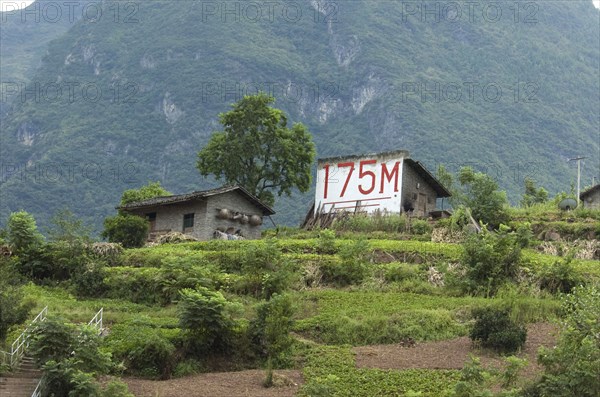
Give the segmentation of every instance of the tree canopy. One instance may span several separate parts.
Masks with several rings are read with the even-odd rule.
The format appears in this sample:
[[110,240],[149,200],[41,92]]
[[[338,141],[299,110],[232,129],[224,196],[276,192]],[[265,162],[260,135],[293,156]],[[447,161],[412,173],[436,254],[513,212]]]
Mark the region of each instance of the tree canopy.
[[548,192],[542,187],[537,188],[533,179],[526,177],[524,181],[525,185],[525,192],[522,198],[521,202],[521,206],[525,207],[529,207],[535,204],[548,202]]
[[7,239],[10,246],[17,255],[22,254],[40,245],[44,242],[44,238],[38,230],[34,217],[30,214],[22,210],[10,214],[7,226]]
[[288,121],[284,111],[269,106],[276,101],[273,97],[263,93],[251,96],[246,96],[232,106],[232,110],[220,114],[219,119],[225,130],[214,133],[207,145],[198,154],[197,168],[203,176],[213,175],[219,180],[223,179],[230,184],[239,184],[267,204],[274,205],[274,193],[290,195],[293,187],[304,193],[310,188],[311,178],[311,168],[315,155],[315,148],[311,135],[303,124],[296,123],[288,129]]
[[134,202],[162,196],[167,196],[172,194],[161,186],[160,182],[150,182],[146,185],[141,187],[138,189],[131,189],[125,190],[122,194],[120,204],[121,206]]
[[494,227],[498,227],[502,223],[508,222],[508,215],[506,211],[508,204],[507,196],[505,191],[499,190],[498,183],[490,176],[484,173],[476,172],[470,167],[462,167],[459,172],[458,180],[465,191],[464,201],[464,205],[470,208],[473,216],[476,220],[481,221]]

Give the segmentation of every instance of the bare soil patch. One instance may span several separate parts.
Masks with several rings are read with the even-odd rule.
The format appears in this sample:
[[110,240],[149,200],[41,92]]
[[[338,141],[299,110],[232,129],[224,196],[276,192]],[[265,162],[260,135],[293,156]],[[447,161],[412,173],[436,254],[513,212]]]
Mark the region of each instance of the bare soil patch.
[[283,385],[267,388],[263,387],[262,383],[265,377],[265,371],[259,370],[246,370],[235,372],[205,373],[182,378],[160,381],[156,381],[131,378],[124,378],[123,381],[127,383],[131,392],[137,397],[258,397],[290,397],[295,395],[303,381],[301,372],[297,370],[278,370],[273,372],[275,380]]
[[[408,346],[401,344],[364,346],[353,348],[356,355],[356,365],[360,368],[398,369],[462,369],[471,354],[480,358],[483,366],[488,367],[500,368],[503,364],[503,358],[494,352],[474,346],[468,337],[462,337],[456,339],[443,341],[419,343],[412,346]],[[517,356],[528,360],[528,364],[522,373],[525,377],[532,378],[542,370],[537,363],[537,351],[540,346],[551,347],[555,345],[558,329],[555,325],[546,323],[536,323],[528,326],[527,339],[523,349]]]

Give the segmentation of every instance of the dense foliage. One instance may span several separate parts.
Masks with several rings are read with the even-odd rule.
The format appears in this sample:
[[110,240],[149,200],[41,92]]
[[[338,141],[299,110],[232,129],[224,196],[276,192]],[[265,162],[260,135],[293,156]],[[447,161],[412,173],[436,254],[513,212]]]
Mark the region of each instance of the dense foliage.
[[500,190],[497,182],[491,176],[481,172],[476,172],[470,167],[464,167],[459,170],[458,180],[465,191],[462,196],[462,204],[469,208],[476,221],[495,227],[508,221],[508,214],[507,212],[508,202],[505,191]]
[[194,290],[190,289],[182,289],[180,300],[178,307],[180,323],[181,328],[185,330],[189,333],[189,341],[194,347],[204,351],[219,350],[227,350],[231,344],[231,334],[235,324],[230,312],[234,306],[232,303],[227,301],[219,291],[212,291],[204,287],[199,287]]
[[537,188],[534,181],[530,178],[526,177],[524,181],[525,185],[525,192],[523,196],[521,201],[521,205],[525,207],[529,207],[535,204],[539,204],[547,202],[548,198],[548,192],[542,187]]
[[[98,384],[99,374],[165,379],[205,372],[266,368],[265,386],[277,386],[282,379],[279,369],[294,368],[303,370],[305,384],[300,387],[299,396],[401,396],[450,397],[515,396],[540,397],[596,394],[594,376],[598,371],[597,336],[599,268],[595,259],[596,240],[539,241],[547,229],[564,220],[562,213],[540,213],[537,205],[510,211],[509,225],[494,231],[469,232],[468,209],[461,207],[451,219],[426,224],[434,230],[416,235],[413,227],[400,232],[386,228],[401,221],[414,227],[413,219],[395,216],[345,220],[341,228],[308,231],[281,227],[267,232],[262,240],[220,240],[167,243],[124,250],[119,244],[91,242],[78,220],[64,213],[56,219],[50,242],[41,242],[31,254],[0,257],[0,317],[9,312],[10,322],[3,328],[7,338],[2,350],[18,336],[27,322],[26,313],[37,313],[43,307],[66,320],[51,316],[34,331],[31,352],[43,367],[46,387],[76,396],[111,397],[129,395],[124,385],[117,382]],[[388,370],[360,368],[351,346],[399,344],[401,350],[416,343],[448,340],[469,334],[476,342],[468,352],[498,358],[495,352],[479,350],[485,345],[503,353],[516,350],[520,358],[508,357],[503,372],[483,367],[474,359],[460,371],[433,369]],[[530,323],[564,321],[557,348],[541,352],[542,378],[532,384],[519,374],[532,341],[519,351],[525,340],[524,327]],[[569,213],[572,229],[587,230],[598,215],[587,210]],[[71,323],[87,323],[100,307],[104,308],[105,337]],[[432,242],[441,230],[460,230],[456,241]],[[0,238],[6,238],[9,232],[0,231]]]
[[458,283],[462,285],[463,289],[468,292],[482,294],[489,296],[495,294],[502,284],[515,278],[518,270],[518,266],[521,255],[521,248],[518,242],[516,235],[503,228],[496,233],[487,231],[484,227],[480,233],[470,235],[463,244],[464,250],[461,259],[461,264],[464,268],[466,277],[458,279]]
[[38,230],[35,220],[32,215],[24,211],[20,211],[11,214],[8,221],[7,228],[7,242],[15,254],[18,255],[28,254],[38,248],[44,241],[42,234]]
[[168,196],[172,194],[161,186],[160,182],[149,182],[148,184],[137,189],[131,189],[125,190],[122,194],[120,204],[121,206],[135,202],[144,200],[156,197],[164,196]]
[[573,294],[563,297],[563,308],[565,316],[562,326],[562,331],[556,349],[543,349],[540,353],[540,361],[545,369],[542,379],[531,388],[529,395],[543,397],[565,397],[572,396],[591,397],[600,395],[600,291],[597,286],[582,288],[577,288]]
[[[408,3],[360,1],[335,3],[297,1],[288,11],[279,4],[272,14],[264,3],[258,21],[241,11],[236,16],[221,13],[208,14],[194,1],[176,8],[171,1],[141,2],[130,19],[124,10],[116,16],[105,8],[102,19],[87,18],[70,23],[68,7],[58,2],[62,15],[57,22],[29,16],[24,24],[19,12],[7,16],[0,27],[3,82],[8,83],[1,106],[14,108],[2,118],[0,154],[5,166],[0,188],[0,224],[4,224],[9,213],[24,207],[44,226],[55,211],[65,205],[100,231],[103,217],[110,215],[123,190],[160,179],[170,192],[182,193],[216,185],[212,180],[202,182],[194,166],[197,151],[206,145],[218,125],[218,114],[229,110],[228,105],[261,89],[274,96],[291,121],[302,121],[312,133],[320,157],[404,148],[433,171],[442,162],[453,172],[465,164],[494,176],[516,204],[523,191],[523,177],[529,175],[552,193],[566,189],[575,176],[575,164],[564,161],[564,156],[578,154],[589,156],[582,171],[583,187],[589,183],[598,163],[598,72],[599,60],[597,11],[590,1],[497,3],[502,12],[498,19],[479,2],[472,13],[469,2],[457,2],[461,11],[455,20],[445,14],[443,4],[432,0],[414,11]],[[309,194],[278,199],[276,223],[294,225],[305,215],[313,196]],[[85,1],[78,1],[76,16],[81,17]],[[56,99],[56,82],[62,90],[62,97]],[[577,74],[575,81],[563,78]]]
[[287,117],[283,111],[269,106],[275,102],[275,98],[262,92],[252,96],[246,96],[233,105],[231,111],[219,115],[220,123],[224,126],[224,131],[213,134],[209,142],[198,154],[197,168],[204,177],[212,173],[217,179],[224,179],[227,183],[240,185],[267,204],[272,206],[275,201],[274,191],[279,197],[283,194],[290,196],[293,188],[305,193],[311,186],[311,169],[315,154],[315,146],[307,129],[302,123],[296,123],[291,128],[287,128]]
[[484,347],[488,347],[503,352],[511,353],[516,351],[522,347],[526,341],[527,333],[525,327],[516,323],[512,320],[508,309],[497,309],[489,308],[479,309],[474,311],[473,316],[475,319],[475,323],[469,334],[470,338],[474,341],[479,343]]
[[102,237],[107,238],[109,242],[122,244],[126,248],[142,247],[146,240],[149,228],[148,222],[144,218],[133,215],[122,214],[118,214],[104,219],[104,229],[102,233]]
[[95,380],[95,376],[108,373],[112,366],[110,354],[101,352],[100,347],[101,341],[96,329],[83,326],[77,327],[61,318],[49,316],[45,321],[37,323],[31,335],[30,352],[44,371],[42,391],[45,395],[83,397],[109,397],[110,390],[104,393],[99,384]]
[[33,305],[33,302],[28,302],[25,298],[21,285],[23,280],[18,274],[16,270],[14,261],[4,259],[0,259],[0,346],[6,338],[9,329],[14,325],[20,324],[26,320]]

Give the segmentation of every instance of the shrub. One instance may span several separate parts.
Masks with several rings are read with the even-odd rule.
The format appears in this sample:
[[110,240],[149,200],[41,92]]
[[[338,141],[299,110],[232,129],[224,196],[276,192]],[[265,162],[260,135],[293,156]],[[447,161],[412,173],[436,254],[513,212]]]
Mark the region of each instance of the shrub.
[[44,371],[43,395],[86,397],[99,396],[99,386],[94,380],[94,374],[106,374],[111,368],[110,354],[99,351],[100,338],[95,329],[85,326],[76,327],[57,317],[48,316],[45,321],[37,323],[33,331],[29,349]]
[[108,275],[104,280],[107,289],[106,296],[111,298],[126,299],[132,302],[148,304],[158,304],[162,299],[156,281],[160,276],[162,270],[155,268],[141,268],[137,269],[125,268],[109,268],[105,269]]
[[317,248],[318,253],[327,255],[336,253],[335,240],[335,232],[329,229],[326,229],[319,231],[318,245]]
[[38,364],[43,364],[51,360],[58,362],[67,359],[72,351],[72,348],[75,343],[74,326],[68,323],[63,319],[58,317],[48,316],[45,321],[37,323],[31,335],[30,350]]
[[178,310],[180,327],[188,332],[188,340],[193,347],[197,347],[207,351],[219,350],[223,351],[228,349],[231,344],[230,339],[235,323],[231,316],[231,312],[236,305],[226,300],[220,292],[216,291],[212,291],[204,287],[199,287],[195,290],[189,289],[183,289],[180,293],[180,301],[177,308]]
[[43,395],[54,396],[85,397],[100,397],[100,390],[92,375],[77,369],[75,358],[61,361],[50,360],[43,365],[44,374],[42,386]]
[[516,229],[516,239],[521,248],[526,248],[531,246],[533,238],[533,233],[531,228],[531,224],[529,222],[525,222],[520,224]]
[[542,204],[548,202],[548,192],[542,187],[536,188],[534,180],[528,177],[526,177],[524,181],[525,183],[525,192],[521,201],[521,206],[525,207],[529,207],[535,204]]
[[293,340],[289,333],[292,329],[293,323],[292,317],[294,313],[291,298],[286,295],[274,295],[270,301],[262,303],[257,309],[257,317],[250,323],[249,330],[255,348],[260,356],[265,357],[275,364],[282,363],[284,353],[291,347]]
[[112,380],[107,383],[102,392],[102,397],[136,397],[131,393],[129,392],[128,385],[121,381],[116,380]]
[[24,299],[23,291],[20,285],[21,281],[15,268],[15,261],[10,259],[4,259],[0,258],[0,346],[4,341],[11,326],[25,322],[34,303]]
[[565,314],[565,318],[557,345],[554,349],[541,349],[538,359],[545,368],[542,378],[533,388],[535,392],[530,395],[561,397],[594,397],[600,395],[600,383],[598,379],[600,368],[600,291],[596,285],[588,287],[576,287],[570,295],[563,297],[562,307]]
[[575,268],[572,264],[572,257],[568,256],[554,261],[551,265],[544,268],[540,273],[539,280],[540,288],[548,291],[552,293],[570,293],[575,287],[584,283],[584,278]]
[[418,219],[414,219],[411,223],[411,230],[413,234],[422,235],[430,233],[432,230],[432,226],[426,220]]
[[58,365],[67,360],[76,359],[75,365],[76,369],[89,372],[106,373],[110,367],[110,359],[108,355],[99,351],[100,339],[95,329],[85,326],[78,327],[65,321],[59,317],[48,316],[45,321],[37,323],[33,330],[30,345],[30,349],[37,363],[42,365],[50,361],[55,361]]
[[149,318],[139,316],[130,321],[115,324],[106,338],[105,345],[107,351],[111,352],[114,358],[123,362],[128,373],[153,378],[166,378],[170,375],[174,361],[175,349],[182,344],[181,337],[181,331],[177,328],[170,329],[166,328],[157,328]]
[[280,293],[286,290],[290,284],[291,274],[288,269],[291,264],[283,257],[281,249],[275,240],[269,240],[264,244],[253,244],[246,247],[239,257],[243,277],[239,279],[238,285],[234,290],[239,293],[249,294],[257,298],[269,299],[275,293]]
[[104,221],[104,230],[102,233],[102,237],[107,238],[109,242],[122,244],[126,248],[133,248],[143,246],[148,233],[148,222],[141,217],[130,215],[125,215],[119,214],[112,217],[107,217]]
[[92,262],[82,265],[82,269],[81,267],[72,278],[72,284],[74,287],[76,294],[81,297],[99,297],[103,295],[106,290],[106,286],[104,283],[104,279],[106,275],[104,264],[96,262]]
[[393,263],[383,264],[378,266],[378,272],[380,272],[384,279],[388,282],[399,282],[412,279],[418,279],[421,275],[419,267],[413,264],[391,262]]
[[480,343],[483,347],[487,347],[502,352],[514,352],[523,346],[525,342],[527,334],[525,327],[519,325],[511,320],[508,309],[497,309],[488,307],[474,310],[473,315],[476,321],[470,333],[470,338],[475,342]]
[[521,250],[513,233],[508,233],[503,227],[496,235],[484,229],[480,233],[472,235],[463,243],[464,251],[461,258],[461,265],[465,268],[466,278],[463,282],[463,289],[472,293],[482,293],[487,296],[494,295],[500,286],[508,280],[515,278],[521,254]]
[[202,372],[203,368],[204,368],[200,362],[194,359],[188,359],[177,363],[177,364],[173,373],[173,377],[182,377],[192,375],[197,373]]
[[43,243],[43,237],[39,232],[35,220],[32,215],[24,211],[18,211],[10,214],[7,224],[7,240],[14,254],[19,255],[26,253]]
[[350,244],[345,244],[341,247],[339,252],[340,262],[322,263],[323,281],[341,286],[360,284],[368,274],[369,244],[365,239],[359,239]]
[[459,171],[458,179],[465,192],[462,200],[464,205],[471,209],[473,217],[477,220],[493,227],[497,227],[502,224],[506,224],[509,219],[507,211],[508,203],[506,192],[498,190],[498,183],[491,177],[484,173],[476,172],[470,167],[462,167]]
[[155,377],[162,379],[167,379],[170,375],[172,364],[172,358],[175,348],[169,341],[154,331],[145,340],[138,340],[136,347],[129,351],[127,358],[127,363],[128,367],[144,376]]
[[213,265],[207,262],[193,262],[185,258],[167,258],[155,278],[158,295],[161,304],[168,304],[177,300],[179,296],[179,291],[185,288],[194,288],[198,286],[209,287],[213,287],[214,283],[213,280],[220,271]]

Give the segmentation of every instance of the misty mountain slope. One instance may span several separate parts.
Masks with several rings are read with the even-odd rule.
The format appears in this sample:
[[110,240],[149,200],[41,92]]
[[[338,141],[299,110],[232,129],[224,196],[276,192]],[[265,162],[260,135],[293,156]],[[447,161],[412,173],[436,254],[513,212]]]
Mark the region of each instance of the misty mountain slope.
[[[242,95],[262,90],[275,94],[278,106],[287,111],[291,122],[305,122],[313,134],[319,156],[403,148],[432,168],[445,163],[453,170],[464,164],[492,173],[515,200],[521,193],[523,176],[530,175],[553,192],[568,189],[575,170],[565,159],[577,155],[588,155],[583,174],[584,185],[599,171],[600,59],[598,12],[590,2],[539,2],[536,10],[520,7],[518,15],[506,5],[496,23],[475,12],[473,21],[464,16],[456,22],[430,20],[401,2],[348,1],[335,3],[297,2],[302,14],[274,12],[254,22],[250,10],[222,14],[197,2],[142,2],[135,15],[138,23],[117,23],[107,18],[94,23],[82,20],[58,38],[50,42],[40,67],[30,81],[73,88],[73,95],[56,98],[40,95],[40,100],[14,100],[12,112],[3,119],[0,138],[3,167],[0,209],[3,219],[13,210],[25,207],[44,222],[55,209],[68,206],[98,225],[103,216],[112,212],[122,190],[159,179],[170,191],[179,192],[212,186],[216,182],[200,177],[195,167],[196,153],[219,127],[217,116]],[[278,219],[290,224],[302,217],[312,197],[308,194],[278,201]]]

